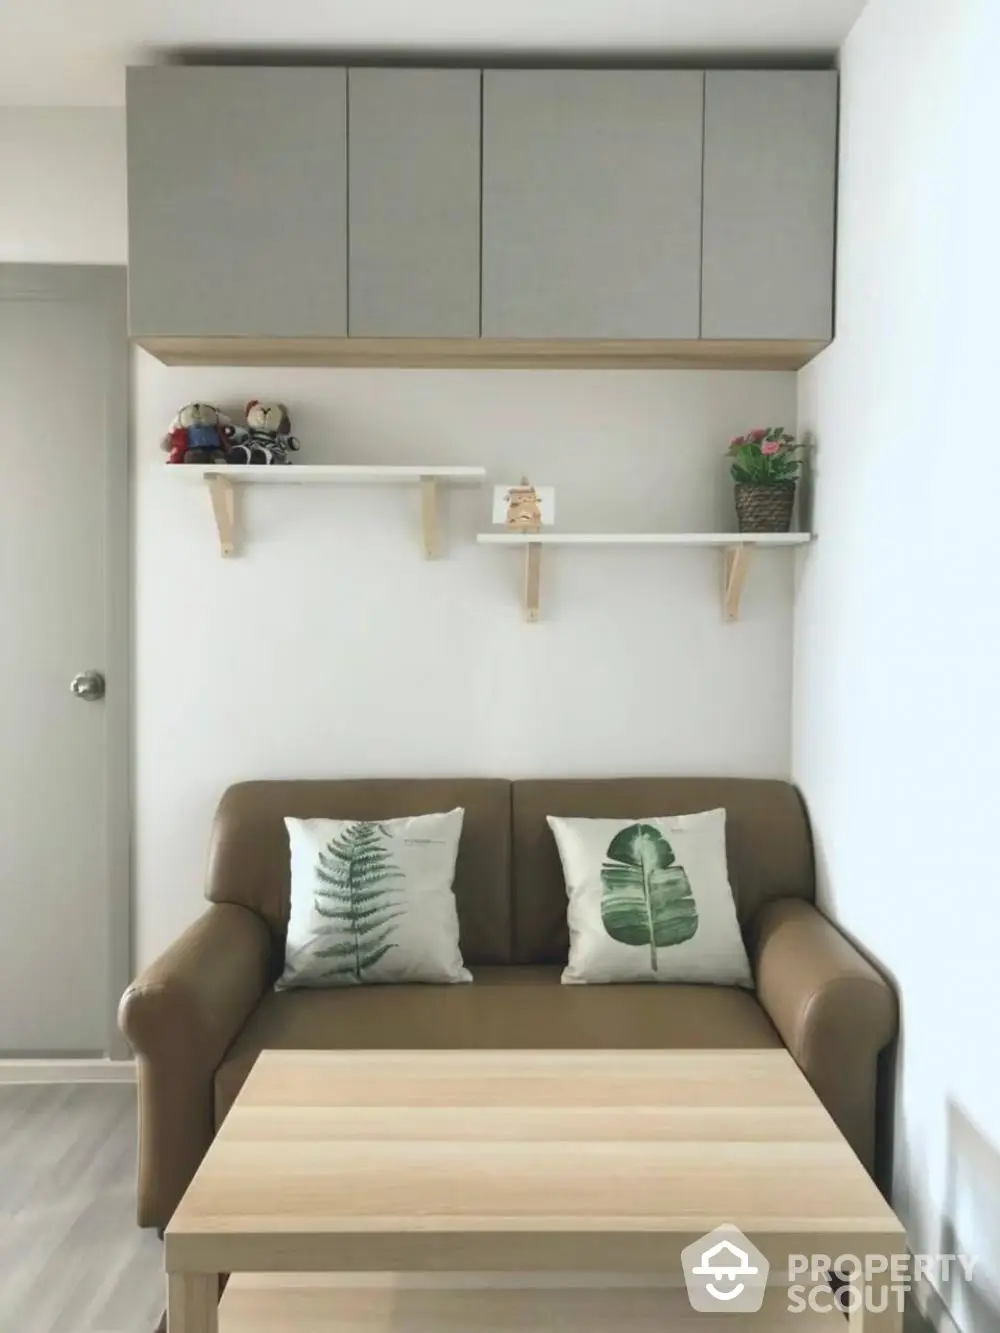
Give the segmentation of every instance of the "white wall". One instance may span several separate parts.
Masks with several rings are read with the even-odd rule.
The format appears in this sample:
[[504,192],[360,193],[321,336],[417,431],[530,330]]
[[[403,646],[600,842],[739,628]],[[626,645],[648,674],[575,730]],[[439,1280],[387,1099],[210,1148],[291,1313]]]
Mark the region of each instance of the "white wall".
[[126,260],[126,191],[124,111],[114,108],[0,108],[0,262],[125,264]]
[[996,381],[1000,367],[997,217],[1000,126],[996,54],[1000,47],[1000,7],[990,0],[872,0],[843,50],[838,312],[837,341],[801,377],[801,420],[818,436],[817,545],[804,570],[796,618],[794,769],[813,816],[827,906],[895,977],[902,997],[903,1037],[896,1131],[895,1194],[916,1250],[965,1249],[981,1259],[973,1287],[944,1291],[966,1333],[997,1327],[1000,1315],[1000,1077],[998,1073],[1000,901],[997,894],[996,833],[1000,777],[1000,577],[996,551],[997,507]]
[[[786,775],[789,767],[792,561],[786,553],[761,553],[746,591],[741,623],[721,624],[719,554],[686,550],[560,551],[544,556],[541,624],[527,627],[521,617],[519,556],[473,545],[474,533],[488,524],[489,492],[451,493],[445,506],[446,556],[434,564],[419,558],[416,495],[396,491],[256,490],[246,497],[246,554],[228,563],[219,557],[206,495],[165,468],[157,444],[177,406],[196,397],[237,409],[251,396],[287,399],[306,461],[468,462],[485,465],[499,481],[529,476],[558,486],[559,522],[564,528],[718,527],[732,524],[722,450],[736,429],[795,418],[795,377],[790,374],[591,372],[252,371],[168,369],[139,352],[133,389],[136,496],[136,772],[137,962],[147,962],[200,910],[206,836],[214,804],[226,783],[249,776],[455,773],[503,775],[674,772]],[[124,262],[124,142],[120,111],[0,111],[0,261]]]
[[521,617],[519,555],[473,545],[474,533],[489,525],[489,491],[448,494],[445,559],[426,563],[419,555],[418,501],[413,491],[257,487],[245,496],[246,549],[240,560],[222,561],[203,488],[164,467],[156,444],[177,405],[196,397],[236,408],[252,395],[288,401],[303,447],[300,460],[482,463],[498,481],[529,477],[558,487],[558,522],[565,530],[712,527],[731,522],[721,449],[736,428],[795,416],[794,374],[586,372],[166,369],[143,353],[138,364],[135,458],[137,481],[137,804],[140,960],[148,959],[200,910],[205,843],[214,802],[228,782],[252,776],[475,774],[507,775],[684,772],[786,775],[789,765],[792,565],[787,553],[761,552],[737,626],[721,623],[718,552],[650,549],[546,552],[542,565],[542,622],[528,626]]

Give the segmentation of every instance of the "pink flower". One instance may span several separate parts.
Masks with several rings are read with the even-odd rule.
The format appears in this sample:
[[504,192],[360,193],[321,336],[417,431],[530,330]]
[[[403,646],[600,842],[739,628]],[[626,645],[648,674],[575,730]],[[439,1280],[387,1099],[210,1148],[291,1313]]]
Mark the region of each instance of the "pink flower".
[[750,433],[750,438],[756,441],[763,440],[767,434],[767,429],[756,429]]
[[761,454],[765,456],[772,456],[776,454],[780,451],[781,445],[779,441],[765,442],[761,446]]

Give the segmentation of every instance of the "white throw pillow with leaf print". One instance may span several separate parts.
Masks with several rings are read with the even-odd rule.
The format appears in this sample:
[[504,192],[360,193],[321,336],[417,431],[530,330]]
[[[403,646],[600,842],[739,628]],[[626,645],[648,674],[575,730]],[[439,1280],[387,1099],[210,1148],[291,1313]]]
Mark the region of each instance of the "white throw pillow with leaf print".
[[464,812],[460,807],[451,812],[377,821],[285,818],[291,848],[291,904],[283,973],[276,986],[280,990],[303,987],[320,988],[375,983],[447,983],[472,981],[460,954],[458,917],[452,887]]
[[569,960],[562,976],[563,983],[688,982],[752,986],[751,973],[727,874],[724,809],[689,815],[635,819],[548,818],[560,855],[568,894]]

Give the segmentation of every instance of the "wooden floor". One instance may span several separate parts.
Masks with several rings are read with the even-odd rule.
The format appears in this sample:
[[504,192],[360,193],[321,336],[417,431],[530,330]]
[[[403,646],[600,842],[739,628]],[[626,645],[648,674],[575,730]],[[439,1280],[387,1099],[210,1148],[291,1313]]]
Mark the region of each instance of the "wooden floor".
[[[162,1247],[155,1234],[135,1226],[135,1089],[130,1085],[0,1086],[0,1332],[12,1333],[153,1333],[163,1309]],[[914,1309],[907,1311],[906,1333],[932,1333]]]
[[0,1086],[0,1331],[15,1333],[152,1333],[163,1310],[162,1247],[154,1232],[140,1230],[135,1223],[136,1090],[130,1085],[81,1085]]

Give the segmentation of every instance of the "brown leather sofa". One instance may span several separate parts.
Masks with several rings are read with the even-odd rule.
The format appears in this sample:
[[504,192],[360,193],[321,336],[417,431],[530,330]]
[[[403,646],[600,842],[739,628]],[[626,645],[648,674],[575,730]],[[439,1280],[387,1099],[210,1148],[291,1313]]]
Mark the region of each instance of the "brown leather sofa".
[[[140,1098],[139,1223],[165,1226],[261,1048],[757,1048],[787,1046],[859,1156],[871,1170],[874,1144],[877,1056],[895,1035],[897,1017],[894,993],[879,974],[814,906],[814,868],[809,824],[795,788],[766,780],[636,778],[597,780],[446,780],[268,781],[239,784],[226,792],[217,812],[209,857],[206,912],[129,987],[121,1002],[120,1025],[136,1052]],[[754,969],[756,991],[699,985],[560,987],[559,976],[567,955],[566,898],[560,864],[545,815],[639,817],[719,808],[726,808],[730,874]],[[283,817],[383,818],[451,809],[461,804],[466,812],[455,881],[462,949],[475,980],[467,986],[386,986],[274,993],[289,905],[288,849]]]

